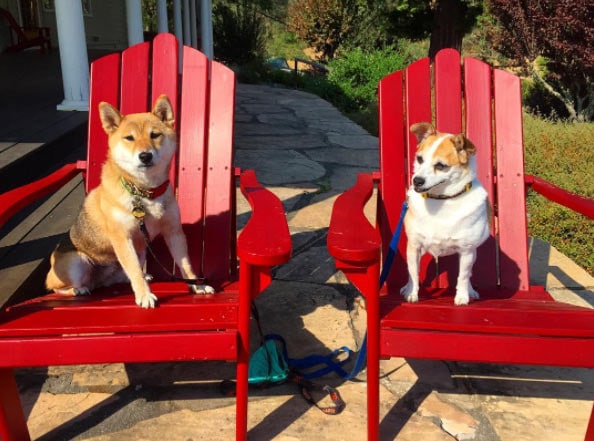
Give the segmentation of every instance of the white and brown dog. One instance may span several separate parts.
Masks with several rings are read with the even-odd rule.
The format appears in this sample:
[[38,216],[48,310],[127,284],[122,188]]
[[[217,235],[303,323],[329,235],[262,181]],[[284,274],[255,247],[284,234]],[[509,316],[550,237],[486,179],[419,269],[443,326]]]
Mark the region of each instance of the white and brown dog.
[[[162,95],[155,102],[152,112],[124,115],[108,103],[100,102],[99,111],[102,125],[109,138],[108,157],[103,166],[100,185],[91,191],[85,199],[82,209],[70,230],[68,239],[60,244],[51,256],[51,267],[46,279],[47,288],[58,293],[74,295],[85,295],[95,288],[130,281],[135,297],[135,303],[143,308],[154,308],[157,297],[152,293],[143,269],[146,258],[147,242],[161,233],[184,279],[197,279],[189,260],[185,235],[182,230],[179,208],[168,180],[168,173],[177,145],[172,106],[167,96]],[[213,287],[191,283],[189,288],[196,293],[214,293]]]
[[409,281],[400,291],[408,302],[418,302],[420,257],[427,252],[436,257],[459,253],[460,265],[456,288],[455,305],[467,305],[470,298],[479,298],[478,294],[472,287],[470,281],[473,265],[476,259],[476,249],[489,237],[489,205],[486,191],[477,180],[473,156],[476,150],[475,146],[462,134],[438,133],[430,123],[418,123],[411,126],[411,130],[415,135],[418,141],[412,185],[407,194],[409,209],[405,217],[405,227],[408,239],[407,254]]

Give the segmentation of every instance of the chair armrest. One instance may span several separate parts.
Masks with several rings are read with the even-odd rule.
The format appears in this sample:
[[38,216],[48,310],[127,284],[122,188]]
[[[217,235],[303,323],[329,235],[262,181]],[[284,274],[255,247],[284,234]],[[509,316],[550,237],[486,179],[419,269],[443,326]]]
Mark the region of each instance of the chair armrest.
[[364,213],[364,206],[371,197],[374,187],[373,176],[369,174],[359,174],[355,185],[338,197],[333,206],[327,241],[330,254],[337,260],[357,265],[368,265],[380,260],[381,239],[379,233],[368,220]]
[[36,181],[14,189],[0,195],[0,228],[4,225],[9,218],[28,205],[37,200],[49,194],[54,192],[68,182],[82,170],[78,168],[77,163],[72,163],[66,165],[47,176]]
[[542,179],[532,175],[526,175],[525,178],[526,184],[533,190],[550,200],[564,206],[594,220],[594,200],[566,191]]
[[250,264],[260,266],[272,266],[284,263],[289,259],[292,249],[291,239],[282,203],[272,192],[266,189],[259,183],[253,170],[247,170],[241,173],[240,180],[241,190],[253,210],[250,219],[238,238],[238,258]]

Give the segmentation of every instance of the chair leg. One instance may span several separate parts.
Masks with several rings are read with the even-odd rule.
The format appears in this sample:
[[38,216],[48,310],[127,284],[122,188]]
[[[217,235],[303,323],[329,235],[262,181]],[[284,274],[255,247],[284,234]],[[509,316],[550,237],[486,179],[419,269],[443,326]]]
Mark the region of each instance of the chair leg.
[[250,306],[253,292],[254,280],[254,273],[253,268],[249,265],[244,263],[240,263],[240,288],[238,332],[239,332],[238,343],[238,351],[236,387],[236,441],[243,441],[247,440],[248,386],[249,357],[250,317]]
[[379,441],[379,400],[380,386],[379,382],[380,376],[380,320],[379,277],[379,263],[369,268],[365,294],[367,311],[367,400],[368,411],[367,414],[368,437],[368,441]]
[[367,303],[368,313],[367,350],[367,402],[368,410],[367,414],[368,436],[368,441],[375,441],[379,440],[379,381],[380,371],[379,348],[379,315],[375,315],[370,307],[369,301]]
[[12,369],[2,368],[0,370],[0,440],[7,441],[30,441],[30,437],[26,423],[26,420],[22,408],[19,394]]
[[593,406],[588,425],[586,433],[584,440],[587,441],[594,441],[594,406]]

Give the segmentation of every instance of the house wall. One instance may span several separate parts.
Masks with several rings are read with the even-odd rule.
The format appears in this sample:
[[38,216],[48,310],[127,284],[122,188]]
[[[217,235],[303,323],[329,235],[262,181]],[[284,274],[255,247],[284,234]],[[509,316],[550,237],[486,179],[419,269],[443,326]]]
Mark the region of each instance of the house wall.
[[[120,0],[91,0],[87,2],[90,6],[89,14],[84,14],[84,21],[87,44],[88,49],[98,49],[119,50],[127,47],[127,28],[125,2]],[[46,9],[41,7],[41,20],[44,26],[50,27],[53,47],[58,47],[56,18],[54,8]]]

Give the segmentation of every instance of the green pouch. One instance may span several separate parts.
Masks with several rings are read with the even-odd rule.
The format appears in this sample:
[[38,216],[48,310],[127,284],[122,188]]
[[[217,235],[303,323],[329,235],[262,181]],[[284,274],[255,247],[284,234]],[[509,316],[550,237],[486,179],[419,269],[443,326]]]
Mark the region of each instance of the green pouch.
[[248,383],[254,385],[263,384],[278,383],[287,380],[289,371],[288,363],[285,356],[279,349],[275,339],[265,339],[264,343],[252,354],[249,362]]

